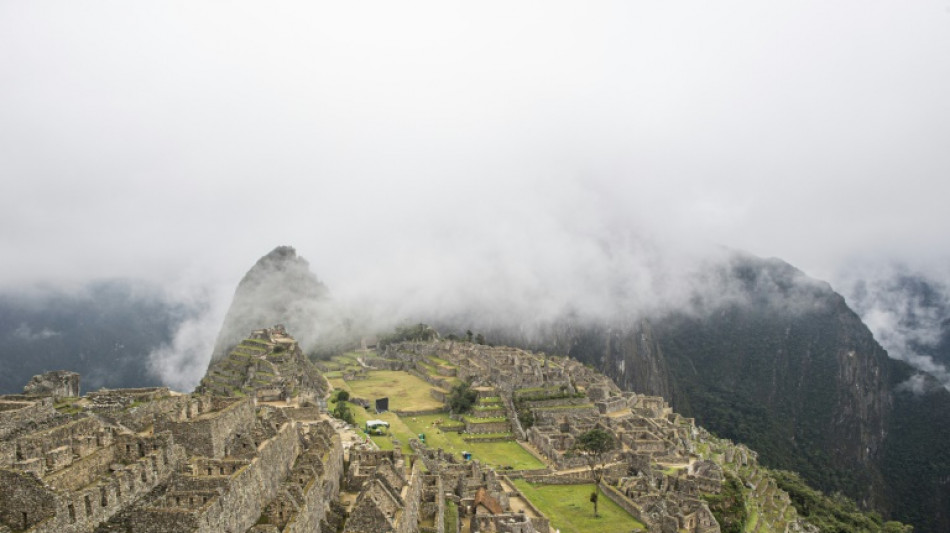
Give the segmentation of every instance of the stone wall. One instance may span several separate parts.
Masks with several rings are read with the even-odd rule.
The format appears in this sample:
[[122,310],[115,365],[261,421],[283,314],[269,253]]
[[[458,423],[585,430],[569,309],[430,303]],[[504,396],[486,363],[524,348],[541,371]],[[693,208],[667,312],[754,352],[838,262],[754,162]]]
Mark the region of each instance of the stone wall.
[[283,425],[275,436],[259,446],[259,455],[244,469],[232,479],[228,489],[199,519],[199,526],[195,533],[243,533],[255,523],[262,513],[264,504],[275,497],[282,483],[289,473],[299,451],[299,442],[296,429],[293,424],[288,423]]
[[140,405],[135,405],[134,401],[128,408],[118,409],[94,407],[93,411],[105,419],[122,425],[137,432],[145,430],[148,426],[153,425],[160,416],[170,416],[185,409],[189,402],[189,396],[164,396]]
[[509,394],[505,394],[501,395],[508,417],[511,423],[511,430],[515,437],[520,440],[526,440],[526,434],[517,415],[517,412]]
[[241,400],[232,400],[228,403],[215,405],[220,409],[182,420],[175,420],[164,417],[155,421],[155,432],[170,431],[175,437],[176,441],[192,454],[221,459],[225,454],[225,444],[234,433],[248,434],[255,421],[254,405],[251,398]]
[[[412,411],[402,410],[394,410],[393,412],[399,416],[403,417],[412,416],[423,416],[443,413],[447,411],[445,407],[436,408]],[[430,391],[434,391],[436,389],[430,389]]]
[[650,520],[644,514],[639,506],[620,492],[614,487],[603,484],[600,487],[602,492],[605,496],[625,510],[625,511],[648,527],[649,530],[651,526]]
[[56,511],[56,504],[54,493],[46,488],[40,480],[29,474],[0,469],[0,523],[5,525],[15,530],[24,530],[38,523],[54,516]]
[[505,433],[510,432],[511,427],[509,421],[477,423],[472,422],[466,419],[466,432],[475,434],[484,433]]
[[320,420],[325,411],[319,407],[300,407],[302,408],[284,409],[283,411],[288,417],[294,420],[305,421]]
[[589,469],[576,472],[572,472],[563,474],[554,474],[540,475],[526,474],[523,476],[525,480],[534,483],[550,485],[574,485],[589,484],[594,482],[594,476]]
[[405,505],[401,519],[397,527],[397,533],[416,533],[420,517],[422,495],[424,486],[424,474],[422,468],[422,462],[416,461],[412,469],[408,482],[408,488],[404,499]]
[[18,430],[31,424],[38,424],[55,416],[57,412],[53,408],[53,398],[41,398],[31,401],[14,401],[0,400],[0,439],[4,439]]
[[[174,444],[171,434],[155,437],[154,448],[145,455],[127,465],[117,465],[108,477],[99,477],[97,481],[76,490],[55,492],[49,489],[55,504],[55,515],[35,525],[29,533],[87,533],[93,531],[98,524],[108,520],[165,481],[181,466],[185,459],[182,448]],[[112,445],[118,455],[120,449],[117,443]]]
[[[262,512],[264,504],[274,498],[296,459],[299,448],[299,439],[294,424],[285,423],[273,437],[261,443],[258,449],[258,456],[231,474],[206,476],[199,472],[194,475],[185,474],[178,477],[165,495],[160,494],[151,501],[142,502],[123,516],[121,520],[112,523],[101,531],[130,533],[244,533],[255,524]],[[187,497],[186,502],[168,501],[167,494]]]
[[326,518],[326,512],[329,502],[338,498],[343,465],[343,450],[340,437],[334,433],[331,439],[331,445],[329,449],[323,451],[321,459],[323,466],[322,476],[315,477],[304,489],[304,499],[297,512],[287,523],[281,533],[334,533],[322,531]]

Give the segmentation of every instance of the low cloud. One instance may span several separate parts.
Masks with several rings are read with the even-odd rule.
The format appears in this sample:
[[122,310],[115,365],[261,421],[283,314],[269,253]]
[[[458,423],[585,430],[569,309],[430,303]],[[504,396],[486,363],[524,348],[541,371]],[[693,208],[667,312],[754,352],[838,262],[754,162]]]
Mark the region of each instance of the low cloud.
[[61,333],[45,327],[38,331],[35,331],[25,323],[21,323],[12,333],[14,336],[27,341],[35,341],[44,340],[59,336],[61,335]]
[[174,390],[188,392],[194,389],[206,372],[214,344],[213,332],[220,327],[221,312],[212,310],[207,310],[194,318],[184,321],[176,331],[171,342],[163,345],[148,354],[148,368],[162,383]]
[[[939,271],[929,272],[913,270],[899,263],[876,265],[872,263],[843,273],[841,285],[847,300],[873,333],[877,341],[887,350],[890,357],[905,361],[915,368],[931,375],[943,386],[950,391],[950,371],[945,363],[935,359],[938,351],[949,349],[944,345],[950,332],[950,291],[947,284],[939,279]],[[910,390],[921,390],[922,381],[917,376],[903,389]]]

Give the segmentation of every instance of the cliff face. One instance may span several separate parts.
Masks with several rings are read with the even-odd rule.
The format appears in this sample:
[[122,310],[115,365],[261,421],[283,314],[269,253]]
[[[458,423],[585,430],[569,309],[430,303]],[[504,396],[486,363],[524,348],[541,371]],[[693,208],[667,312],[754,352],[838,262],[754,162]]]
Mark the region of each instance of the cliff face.
[[668,366],[662,350],[654,335],[652,327],[648,321],[640,321],[626,327],[590,326],[575,328],[568,337],[567,354],[575,359],[591,364],[610,377],[624,389],[672,399],[674,390]]
[[305,349],[313,346],[320,334],[321,325],[330,313],[328,308],[329,292],[310,270],[309,263],[297,255],[294,247],[280,246],[258,260],[239,283],[214,347],[212,363],[226,356],[230,349],[242,341],[248,331],[269,327],[275,324],[284,324],[289,331],[293,331]]
[[885,503],[878,464],[891,404],[887,356],[840,297],[830,293],[818,299],[812,309],[788,312],[769,303],[733,304],[707,316],[668,316],[656,322],[657,335],[678,386],[672,403],[718,434],[747,443],[760,452],[766,463],[800,472],[811,482],[828,491],[843,490],[866,504],[878,506]]

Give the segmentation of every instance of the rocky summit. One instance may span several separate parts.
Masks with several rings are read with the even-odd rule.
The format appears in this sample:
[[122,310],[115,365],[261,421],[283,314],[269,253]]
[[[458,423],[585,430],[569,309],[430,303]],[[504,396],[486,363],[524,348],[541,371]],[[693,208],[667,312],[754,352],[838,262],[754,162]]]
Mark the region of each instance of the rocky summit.
[[[759,465],[755,451],[716,437],[674,411],[659,397],[621,391],[609,378],[575,360],[508,347],[494,347],[462,341],[408,339],[314,363],[304,357],[294,338],[281,326],[251,331],[226,357],[215,362],[194,394],[178,394],[165,388],[103,389],[78,398],[78,375],[58,373],[37,377],[23,394],[0,396],[0,533],[147,533],[460,532],[543,533],[558,531],[636,531],[712,533],[722,531],[819,531],[796,510],[794,498],[780,488],[778,476]],[[868,518],[871,531],[885,526]]]
[[295,249],[289,246],[279,246],[258,260],[242,279],[238,285],[213,349],[212,362],[224,357],[252,330],[274,324],[283,324],[302,337],[298,339],[306,345],[313,345],[319,324],[330,322],[326,305],[330,293],[311,271],[308,262],[297,254]]

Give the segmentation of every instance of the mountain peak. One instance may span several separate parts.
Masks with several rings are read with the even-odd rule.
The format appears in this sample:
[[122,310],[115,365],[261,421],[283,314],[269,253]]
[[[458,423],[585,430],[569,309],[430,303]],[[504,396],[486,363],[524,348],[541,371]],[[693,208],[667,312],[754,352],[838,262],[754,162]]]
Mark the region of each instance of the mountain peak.
[[329,298],[329,291],[310,269],[309,263],[290,246],[278,246],[256,262],[239,283],[216,342],[212,356],[212,362],[224,357],[232,348],[243,340],[246,332],[269,327],[274,324],[285,324],[290,330],[294,331],[305,349],[313,346],[317,336],[315,328],[327,312],[326,305]]

